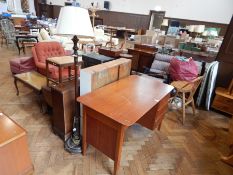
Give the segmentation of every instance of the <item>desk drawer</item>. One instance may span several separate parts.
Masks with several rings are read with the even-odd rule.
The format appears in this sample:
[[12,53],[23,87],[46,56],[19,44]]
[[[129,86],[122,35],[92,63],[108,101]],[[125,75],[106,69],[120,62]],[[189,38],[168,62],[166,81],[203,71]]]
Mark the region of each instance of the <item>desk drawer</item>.
[[233,100],[219,95],[216,95],[213,102],[212,106],[213,108],[229,114],[233,115]]

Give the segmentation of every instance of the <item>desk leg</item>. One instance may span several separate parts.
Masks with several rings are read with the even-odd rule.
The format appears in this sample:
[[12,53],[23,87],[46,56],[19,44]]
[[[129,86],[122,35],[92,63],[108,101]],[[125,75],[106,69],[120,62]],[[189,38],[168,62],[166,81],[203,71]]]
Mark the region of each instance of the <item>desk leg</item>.
[[18,97],[19,93],[19,92],[17,84],[17,80],[18,79],[14,78],[14,83],[17,93],[16,94]]
[[114,171],[113,175],[117,175],[118,170],[120,166],[121,155],[123,142],[124,138],[124,135],[125,129],[126,128],[122,127],[118,130],[117,138],[116,147],[115,158],[114,167]]

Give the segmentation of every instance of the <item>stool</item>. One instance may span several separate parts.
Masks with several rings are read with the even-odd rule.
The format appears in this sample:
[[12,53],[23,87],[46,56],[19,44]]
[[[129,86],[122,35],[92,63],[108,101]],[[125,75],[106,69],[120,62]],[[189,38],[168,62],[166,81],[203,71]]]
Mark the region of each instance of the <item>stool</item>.
[[36,70],[36,67],[34,61],[32,57],[21,57],[17,58],[11,59],[9,63],[10,63],[10,67],[12,74],[17,74],[27,72],[34,70]]

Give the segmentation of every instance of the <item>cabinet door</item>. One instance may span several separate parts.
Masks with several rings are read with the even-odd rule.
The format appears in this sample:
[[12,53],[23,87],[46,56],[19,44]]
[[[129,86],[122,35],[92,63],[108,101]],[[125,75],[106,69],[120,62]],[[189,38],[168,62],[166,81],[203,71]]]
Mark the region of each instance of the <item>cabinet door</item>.
[[233,16],[229,25],[221,47],[217,57],[217,61],[219,61],[219,67],[217,79],[216,83],[216,87],[220,86],[223,87],[227,88],[229,85],[233,77]]
[[231,21],[229,25],[225,36],[221,47],[217,57],[217,60],[221,62],[225,62],[233,64],[233,15]]

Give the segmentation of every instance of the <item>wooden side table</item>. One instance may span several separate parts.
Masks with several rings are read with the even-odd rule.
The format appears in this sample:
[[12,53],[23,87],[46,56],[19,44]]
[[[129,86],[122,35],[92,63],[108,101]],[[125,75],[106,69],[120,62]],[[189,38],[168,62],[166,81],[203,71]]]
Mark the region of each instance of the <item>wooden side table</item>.
[[19,95],[19,91],[17,82],[19,81],[25,85],[31,88],[35,91],[38,96],[39,103],[41,110],[42,111],[43,111],[42,102],[41,94],[42,86],[46,85],[46,77],[35,71],[30,71],[32,72],[29,72],[17,74],[14,75],[14,82],[16,89],[17,93],[17,97]]
[[[74,75],[71,74],[71,67],[74,66],[74,58],[71,56],[61,56],[59,57],[52,57],[47,59],[46,62],[46,71],[47,77],[46,75],[47,79],[47,86],[49,86],[49,83],[50,81],[56,84],[62,83],[63,81],[62,74],[62,70],[63,68],[67,68],[68,66],[68,80],[70,80],[74,78]],[[58,81],[54,79],[49,76],[49,64],[54,65],[52,66],[56,66],[58,67],[59,75]]]
[[4,114],[0,112],[0,165],[0,174],[5,175],[24,175],[32,173],[34,168],[31,160],[28,148],[26,131],[16,123]]

